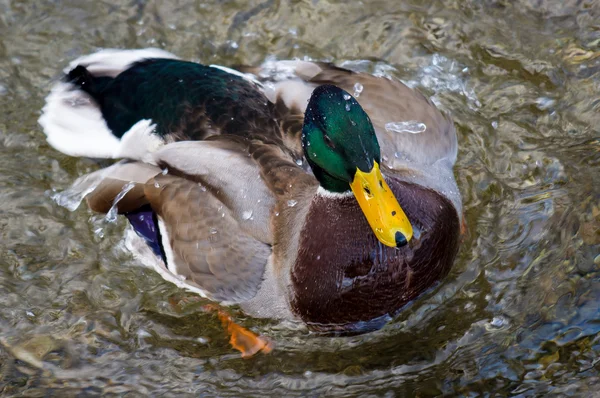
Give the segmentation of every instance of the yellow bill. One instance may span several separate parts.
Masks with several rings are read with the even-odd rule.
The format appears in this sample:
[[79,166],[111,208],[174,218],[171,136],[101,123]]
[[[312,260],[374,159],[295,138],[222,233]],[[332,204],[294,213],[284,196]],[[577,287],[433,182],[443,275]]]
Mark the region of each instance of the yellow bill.
[[360,206],[377,238],[385,245],[393,247],[400,247],[407,243],[413,237],[413,229],[407,217],[390,188],[385,181],[381,173],[378,163],[374,161],[374,166],[370,172],[366,173],[357,168],[354,179],[350,186]]

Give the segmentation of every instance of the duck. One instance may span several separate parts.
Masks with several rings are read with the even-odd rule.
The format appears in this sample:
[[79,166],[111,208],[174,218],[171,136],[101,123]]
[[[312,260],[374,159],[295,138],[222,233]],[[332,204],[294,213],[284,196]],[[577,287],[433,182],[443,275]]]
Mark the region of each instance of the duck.
[[361,332],[380,328],[420,295],[440,284],[450,271],[458,251],[461,232],[462,202],[453,171],[458,152],[457,135],[450,115],[440,111],[430,99],[394,78],[352,71],[326,62],[269,59],[259,66],[218,66],[185,61],[161,49],[116,50],[107,49],[75,59],[66,67],[47,97],[39,122],[50,146],[69,156],[116,160],[114,164],[78,178],[68,190],[70,196],[85,200],[91,211],[125,216],[130,223],[128,248],[144,263],[172,283],[222,305],[237,305],[251,317],[300,321],[316,332]]

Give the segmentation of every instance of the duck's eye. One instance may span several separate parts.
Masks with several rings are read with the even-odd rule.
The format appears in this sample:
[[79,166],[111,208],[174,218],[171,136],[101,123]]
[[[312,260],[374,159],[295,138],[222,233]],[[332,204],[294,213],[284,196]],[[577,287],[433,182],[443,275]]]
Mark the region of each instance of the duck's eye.
[[383,182],[380,178],[379,183],[380,187],[383,188]]
[[331,149],[335,149],[335,145],[328,135],[326,134],[324,134],[324,140],[327,146],[331,148]]
[[365,192],[368,196],[372,196],[371,190],[370,190],[368,186],[363,186],[363,188]]

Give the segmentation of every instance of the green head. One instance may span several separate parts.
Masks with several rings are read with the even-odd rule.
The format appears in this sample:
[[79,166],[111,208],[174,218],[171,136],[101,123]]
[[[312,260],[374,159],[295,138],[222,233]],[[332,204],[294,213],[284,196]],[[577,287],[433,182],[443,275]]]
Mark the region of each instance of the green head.
[[315,175],[322,187],[329,191],[336,192],[345,192],[350,190],[349,184],[353,181],[357,168],[365,172],[370,171],[373,167],[374,161],[380,162],[380,148],[370,118],[354,98],[347,92],[333,85],[322,85],[315,89],[310,99],[305,115],[302,136],[302,143],[305,155]]
[[393,193],[385,181],[380,170],[380,147],[370,118],[354,98],[347,92],[333,85],[324,85],[315,89],[310,99],[305,115],[302,136],[302,142],[305,156],[322,188],[328,191],[340,193],[352,191],[359,205],[376,236],[383,244],[394,247],[404,246],[412,237],[413,232],[409,221]]

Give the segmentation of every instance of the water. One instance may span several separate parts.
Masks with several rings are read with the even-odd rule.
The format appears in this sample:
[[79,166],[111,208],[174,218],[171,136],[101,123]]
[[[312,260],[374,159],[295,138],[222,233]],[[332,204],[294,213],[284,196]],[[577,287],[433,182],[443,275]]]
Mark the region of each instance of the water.
[[[599,6],[597,2],[550,0],[492,1],[411,1],[379,0],[367,2],[311,1],[115,2],[45,2],[0,0],[0,390],[2,395],[106,395],[222,396],[261,395],[265,396],[328,395],[426,396],[451,395],[590,396],[600,389],[600,187],[600,53]],[[452,111],[460,141],[456,175],[464,200],[468,232],[453,270],[443,283],[421,298],[379,332],[337,339],[311,334],[298,325],[251,319],[233,308],[231,315],[241,324],[274,340],[275,350],[245,361],[230,348],[217,317],[200,309],[205,303],[137,265],[122,245],[126,222],[108,223],[83,207],[72,213],[53,201],[54,192],[63,190],[79,176],[101,167],[95,161],[69,158],[48,147],[36,122],[44,98],[60,69],[73,58],[106,47],[139,47],[156,46],[207,64],[257,64],[267,59],[306,58],[331,61],[359,70],[398,78],[420,89],[444,110]]]
[[418,122],[419,121],[409,120],[411,121],[393,122],[389,122],[385,124],[385,128],[388,132],[401,133],[406,133],[417,134],[425,132],[427,127],[424,123]]
[[124,185],[120,193],[118,193],[113,202],[113,204],[105,216],[105,220],[108,222],[116,222],[118,215],[118,203],[126,196],[128,192],[135,188],[135,183],[131,182]]

